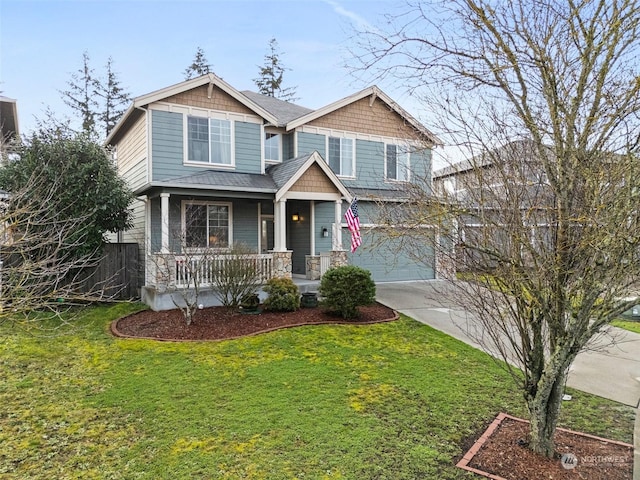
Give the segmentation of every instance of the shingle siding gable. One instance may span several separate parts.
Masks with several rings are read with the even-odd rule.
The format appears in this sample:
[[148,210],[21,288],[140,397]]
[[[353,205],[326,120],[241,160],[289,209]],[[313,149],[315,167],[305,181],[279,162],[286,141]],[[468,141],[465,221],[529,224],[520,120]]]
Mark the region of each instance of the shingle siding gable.
[[317,164],[313,164],[309,168],[290,188],[291,191],[328,193],[334,193],[338,192],[334,184],[332,183],[324,172]]
[[307,125],[317,127],[389,137],[412,139],[418,138],[418,132],[404,121],[400,115],[379,99],[376,99],[370,106],[370,96],[352,103],[308,123]]
[[217,87],[213,88],[211,98],[208,98],[208,86],[205,85],[167,98],[163,101],[169,103],[190,106],[205,109],[255,115],[253,111],[222,90]]

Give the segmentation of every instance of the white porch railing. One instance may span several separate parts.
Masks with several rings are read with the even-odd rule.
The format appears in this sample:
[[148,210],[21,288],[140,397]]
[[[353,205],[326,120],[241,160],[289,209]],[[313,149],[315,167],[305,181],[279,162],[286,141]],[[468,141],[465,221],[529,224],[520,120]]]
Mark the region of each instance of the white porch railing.
[[321,277],[331,266],[331,257],[330,252],[320,252],[320,273]]
[[192,287],[194,279],[199,282],[199,286],[204,287],[216,284],[223,271],[224,272],[229,268],[233,268],[231,263],[240,260],[244,262],[249,262],[256,270],[260,278],[263,283],[270,279],[274,276],[273,267],[273,254],[260,254],[234,255],[226,254],[228,255],[201,256],[195,255],[175,256],[175,278],[173,284],[178,288]]

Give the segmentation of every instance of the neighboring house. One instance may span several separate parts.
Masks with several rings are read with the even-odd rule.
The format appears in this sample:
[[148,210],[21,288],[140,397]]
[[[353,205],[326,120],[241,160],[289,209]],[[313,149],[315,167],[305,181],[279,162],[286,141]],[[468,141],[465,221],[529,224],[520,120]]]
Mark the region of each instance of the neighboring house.
[[[490,267],[491,260],[485,259],[476,251],[471,259],[474,244],[482,246],[481,250],[493,248],[510,248],[507,232],[513,235],[518,233],[520,242],[525,239],[536,248],[541,248],[549,233],[550,211],[548,207],[553,205],[554,199],[542,163],[532,142],[527,140],[518,140],[484,152],[472,158],[433,172],[433,193],[444,202],[463,205],[455,226],[454,243],[468,248],[457,250],[457,268]],[[466,257],[462,256],[463,249]]]
[[[435,271],[414,264],[401,256],[377,255],[369,234],[375,228],[376,200],[402,201],[399,187],[416,176],[431,178],[431,149],[442,142],[374,85],[316,111],[253,92],[237,90],[212,73],[137,97],[108,137],[118,169],[138,198],[134,208],[135,228],[119,235],[121,241],[138,241],[145,264],[145,282],[142,298],[156,309],[167,305],[159,296],[166,284],[180,287],[180,254],[182,248],[215,247],[223,252],[238,241],[254,250],[266,276],[300,276],[316,280],[329,265],[351,263],[370,270],[375,280],[403,280],[433,278]],[[354,197],[358,198],[363,244],[353,255],[349,250],[350,236],[343,215]],[[172,278],[162,280],[157,265],[171,263]]]
[[2,148],[2,154],[6,153],[6,148],[9,143],[16,139],[19,134],[19,128],[17,110],[17,103],[15,99],[11,99],[0,95],[0,148]]
[[[11,155],[11,143],[19,136],[19,128],[17,112],[17,103],[15,99],[11,99],[0,95],[0,160],[4,160],[4,155]],[[0,225],[0,243],[5,244],[10,241],[10,236],[6,224]],[[5,208],[9,198],[9,193],[0,189],[0,209]]]
[[1,138],[6,141],[14,139],[19,133],[17,110],[17,103],[15,99],[11,99],[0,95],[0,126]]
[[518,140],[480,154],[471,159],[459,162],[433,172],[433,191],[439,195],[448,195],[462,200],[469,190],[478,189],[481,183],[483,189],[502,190],[507,187],[519,188],[523,185],[545,185],[547,180],[546,176],[533,144],[527,140]]

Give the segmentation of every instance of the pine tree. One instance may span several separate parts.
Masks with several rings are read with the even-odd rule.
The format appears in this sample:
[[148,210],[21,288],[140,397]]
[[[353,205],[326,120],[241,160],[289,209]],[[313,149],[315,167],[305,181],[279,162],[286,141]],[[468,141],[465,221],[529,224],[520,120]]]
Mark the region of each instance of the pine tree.
[[98,118],[104,129],[105,134],[107,137],[125,111],[131,99],[130,95],[121,87],[121,84],[113,68],[113,60],[110,56],[104,69],[106,76],[102,81],[95,80],[95,93],[103,99],[101,111],[98,114]]
[[290,87],[284,88],[282,87],[284,73],[287,69],[281,64],[280,59],[282,53],[278,51],[278,45],[276,39],[272,38],[269,43],[269,52],[264,56],[265,61],[264,65],[259,68],[259,76],[253,80],[261,94],[278,98],[287,101],[294,101],[298,99],[296,96],[296,87]]
[[63,100],[77,115],[81,120],[83,133],[94,139],[108,135],[124,112],[127,104],[130,100],[130,95],[123,88],[113,68],[113,60],[110,56],[105,67],[105,76],[101,77],[95,74],[94,69],[90,67],[89,53],[85,51],[83,55],[83,63],[81,68],[71,75],[71,79],[67,82],[68,90],[60,91]]
[[193,61],[191,65],[187,67],[184,72],[185,80],[188,80],[197,76],[200,76],[211,72],[212,65],[208,63],[203,50],[201,47],[198,47]]
[[94,71],[89,64],[90,59],[87,50],[83,54],[83,60],[82,67],[71,75],[71,79],[67,83],[69,89],[61,92],[63,102],[78,114],[82,121],[82,128],[83,132],[90,136],[96,136],[96,111],[98,104],[95,98],[95,80]]

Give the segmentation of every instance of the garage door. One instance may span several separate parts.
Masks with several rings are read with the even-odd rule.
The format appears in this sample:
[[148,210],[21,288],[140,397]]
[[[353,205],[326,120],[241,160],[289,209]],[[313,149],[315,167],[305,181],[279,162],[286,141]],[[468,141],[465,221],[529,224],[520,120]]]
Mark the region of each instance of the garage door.
[[386,281],[421,280],[434,279],[434,258],[432,250],[425,248],[425,260],[417,263],[408,257],[405,252],[402,252],[398,240],[388,239],[381,243],[381,237],[364,228],[361,233],[363,243],[352,255],[350,251],[351,235],[347,228],[343,228],[343,246],[348,252],[349,263],[370,271],[375,282]]

